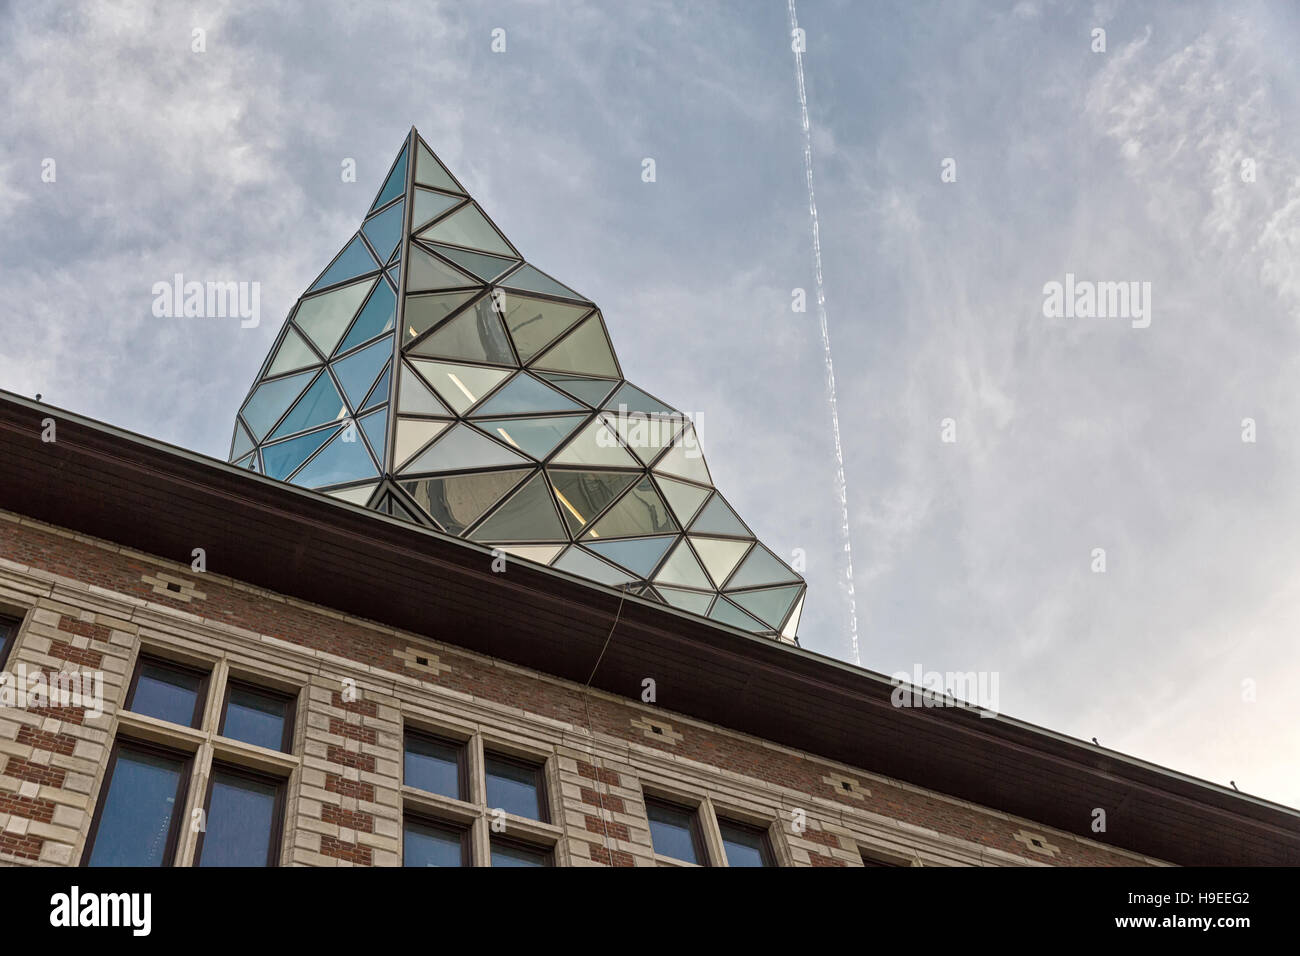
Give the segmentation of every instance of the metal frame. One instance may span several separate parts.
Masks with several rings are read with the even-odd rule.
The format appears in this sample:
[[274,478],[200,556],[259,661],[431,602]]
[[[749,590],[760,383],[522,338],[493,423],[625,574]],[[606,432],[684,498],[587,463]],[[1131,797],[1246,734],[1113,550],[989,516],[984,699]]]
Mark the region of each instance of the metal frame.
[[[243,778],[270,785],[275,789],[272,810],[272,824],[268,839],[266,867],[279,867],[284,828],[287,782],[285,778],[264,773],[230,763],[214,760],[210,767],[202,806],[206,820],[210,813],[212,797],[216,776],[220,774]],[[191,866],[199,868],[207,831],[206,826],[197,836]]]
[[181,765],[161,866],[166,867],[174,866],[179,842],[182,817],[193,771],[194,754],[157,744],[118,735],[114,740],[83,850],[80,866],[89,866],[104,811],[118,766],[118,760],[122,749],[132,750],[179,761]]

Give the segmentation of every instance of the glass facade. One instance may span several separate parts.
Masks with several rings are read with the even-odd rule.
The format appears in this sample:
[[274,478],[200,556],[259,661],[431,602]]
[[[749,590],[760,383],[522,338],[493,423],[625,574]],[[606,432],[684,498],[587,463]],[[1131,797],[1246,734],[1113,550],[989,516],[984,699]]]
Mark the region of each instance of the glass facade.
[[760,543],[715,487],[688,416],[625,381],[601,311],[589,299],[528,263],[414,130],[401,149],[360,227],[295,305],[237,417],[229,460],[242,467],[503,550],[515,558],[541,563],[745,630],[795,640],[805,586],[799,575]]

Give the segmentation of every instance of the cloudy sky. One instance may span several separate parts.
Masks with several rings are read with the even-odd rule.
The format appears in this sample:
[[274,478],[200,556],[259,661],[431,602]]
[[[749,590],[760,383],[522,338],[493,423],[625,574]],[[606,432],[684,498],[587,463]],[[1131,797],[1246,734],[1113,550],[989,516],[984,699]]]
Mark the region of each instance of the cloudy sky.
[[[1001,712],[1267,798],[1300,806],[1300,429],[1300,16],[1290,3],[799,2],[829,337],[836,376],[861,663],[874,670],[996,671]],[[717,482],[760,536],[779,553],[805,552],[810,592],[800,637],[810,650],[853,661],[830,409],[817,311],[792,312],[792,290],[816,288],[799,100],[786,3],[415,3],[0,3],[0,387],[223,459],[234,415],[287,310],[354,230],[413,124],[530,260],[600,303],[628,378],[702,420],[701,440]],[[174,275],[260,282],[263,323],[154,318],[151,287]],[[1151,282],[1150,327],[1121,318],[1045,318],[1043,286],[1072,273],[1081,280]],[[656,160],[656,182],[642,182],[642,159]],[[344,160],[356,160],[356,184],[339,176]]]

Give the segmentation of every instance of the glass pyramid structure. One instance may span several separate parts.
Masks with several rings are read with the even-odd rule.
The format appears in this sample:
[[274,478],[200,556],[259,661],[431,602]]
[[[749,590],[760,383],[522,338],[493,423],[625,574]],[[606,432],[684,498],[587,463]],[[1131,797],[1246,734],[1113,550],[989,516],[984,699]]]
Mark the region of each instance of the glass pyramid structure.
[[295,304],[238,414],[229,459],[239,466],[611,586],[749,631],[794,641],[806,588],[803,580],[755,537],[714,485],[689,418],[623,379],[600,309],[582,295],[527,263],[412,128],[358,231]]

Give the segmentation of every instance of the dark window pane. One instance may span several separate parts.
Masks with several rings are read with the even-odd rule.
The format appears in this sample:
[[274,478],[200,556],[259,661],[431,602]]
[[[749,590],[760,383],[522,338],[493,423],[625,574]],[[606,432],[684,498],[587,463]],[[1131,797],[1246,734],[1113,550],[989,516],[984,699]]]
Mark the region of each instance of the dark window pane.
[[223,736],[275,750],[284,750],[284,737],[291,702],[282,697],[234,684],[230,686],[222,732]]
[[88,866],[162,866],[168,863],[166,855],[175,816],[179,811],[178,798],[187,762],[180,758],[122,748],[118,752],[111,774],[108,792],[102,799],[103,805]]
[[452,743],[409,733],[406,738],[404,781],[407,785],[423,790],[458,799],[462,797],[459,768],[460,747]]
[[499,808],[516,815],[532,819],[541,819],[541,806],[538,793],[538,768],[489,755],[485,759],[486,776],[487,806],[492,809]]
[[493,841],[491,851],[491,867],[544,867],[550,865],[551,852],[518,845]]
[[220,770],[215,770],[198,865],[205,867],[237,866],[254,867],[268,867],[272,839],[276,826],[278,784]]
[[647,800],[646,805],[650,826],[653,849],[658,854],[697,864],[702,863],[694,834],[695,811],[676,806]]
[[760,867],[773,865],[765,833],[761,830],[720,820],[719,825],[729,866],[734,867]]
[[0,623],[0,665],[3,665],[6,659],[10,641],[8,629],[6,625]]
[[458,867],[466,865],[464,854],[464,832],[451,828],[407,820],[404,829],[403,865],[409,867]]
[[195,726],[200,692],[205,678],[199,674],[157,662],[143,661],[140,666],[138,678],[129,708],[133,712],[187,726]]

